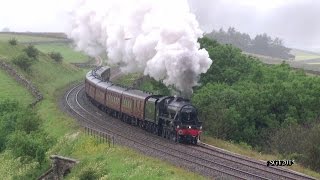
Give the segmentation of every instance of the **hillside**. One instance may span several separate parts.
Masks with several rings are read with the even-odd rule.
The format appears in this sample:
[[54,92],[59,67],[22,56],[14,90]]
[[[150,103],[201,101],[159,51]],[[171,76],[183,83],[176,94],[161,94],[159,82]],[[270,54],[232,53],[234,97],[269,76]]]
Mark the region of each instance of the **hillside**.
[[[0,153],[0,157],[2,164],[0,171],[3,179],[36,179],[41,174],[45,172],[50,166],[48,156],[54,154],[71,157],[80,160],[80,164],[75,167],[74,170],[67,179],[78,179],[85,174],[89,174],[106,178],[117,179],[125,179],[129,178],[136,179],[164,178],[175,179],[181,178],[186,179],[203,179],[199,175],[187,172],[171,165],[149,157],[123,147],[117,146],[110,148],[105,144],[85,135],[75,121],[67,115],[62,112],[58,106],[60,98],[69,84],[82,81],[84,76],[88,69],[79,69],[68,63],[72,61],[77,63],[76,59],[81,55],[74,52],[70,53],[62,53],[67,61],[60,63],[56,63],[47,55],[45,50],[41,49],[46,53],[40,52],[38,59],[31,67],[31,72],[25,72],[12,63],[12,59],[22,52],[25,47],[24,45],[10,46],[7,41],[0,41],[0,60],[4,61],[12,66],[21,74],[33,82],[43,94],[44,98],[41,102],[37,104],[33,111],[38,114],[42,121],[41,130],[54,142],[46,153],[45,162],[40,165],[36,159],[32,159],[14,156],[13,151],[5,150]],[[4,78],[0,82],[1,88],[5,89],[10,87],[15,89],[15,91],[4,90],[0,92],[0,97],[9,97],[17,100],[23,104],[27,105],[32,99],[28,92],[0,70],[0,76]],[[46,42],[47,39],[40,39]],[[61,51],[66,51],[62,47]],[[0,120],[2,118],[0,110]]]

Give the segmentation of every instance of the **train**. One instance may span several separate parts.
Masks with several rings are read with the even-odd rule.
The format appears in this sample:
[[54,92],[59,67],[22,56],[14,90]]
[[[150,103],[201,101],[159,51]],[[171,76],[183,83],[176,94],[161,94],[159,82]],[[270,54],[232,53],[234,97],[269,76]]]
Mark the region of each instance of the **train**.
[[195,145],[199,142],[202,131],[202,123],[198,118],[197,110],[188,99],[176,96],[166,96],[154,94],[129,87],[121,86],[110,81],[111,68],[107,66],[100,66],[88,72],[85,78],[85,92],[88,99],[97,107],[108,114],[134,126],[137,126],[149,132],[180,143],[190,143]]

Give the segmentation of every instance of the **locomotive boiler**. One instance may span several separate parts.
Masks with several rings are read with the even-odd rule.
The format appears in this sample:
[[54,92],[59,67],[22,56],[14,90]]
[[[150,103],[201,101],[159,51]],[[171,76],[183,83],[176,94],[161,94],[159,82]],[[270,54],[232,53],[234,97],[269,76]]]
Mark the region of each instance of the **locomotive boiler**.
[[118,85],[109,81],[110,75],[110,68],[105,66],[106,67],[99,67],[87,73],[85,81],[85,91],[87,96],[93,104],[112,116],[116,117],[127,123],[140,127],[150,132],[171,140],[178,142],[188,142],[194,144],[198,143],[202,129],[202,123],[198,120],[197,110],[188,99],[185,99],[181,97],[173,96],[167,96],[157,95],[131,88]]

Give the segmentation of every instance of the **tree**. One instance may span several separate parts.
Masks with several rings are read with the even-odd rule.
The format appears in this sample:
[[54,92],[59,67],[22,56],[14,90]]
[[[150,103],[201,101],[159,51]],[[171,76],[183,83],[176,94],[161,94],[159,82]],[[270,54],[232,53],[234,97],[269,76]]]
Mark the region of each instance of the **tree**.
[[25,53],[26,51],[26,53],[29,57],[34,59],[37,60],[39,54],[39,50],[37,49],[32,45],[28,45],[24,50]]
[[63,59],[63,55],[62,57],[61,53],[57,52],[50,52],[49,55],[53,60],[59,63],[61,63]]
[[282,40],[278,38],[273,39],[265,33],[257,35],[254,39],[251,39],[251,38],[248,34],[239,32],[235,28],[231,27],[226,31],[225,32],[222,28],[218,31],[213,30],[213,31],[207,34],[206,33],[206,37],[216,40],[220,43],[225,44],[231,44],[239,48],[244,51],[251,53],[259,54],[264,55],[281,58],[287,59],[291,59],[295,57],[294,56],[290,54],[290,49],[285,47]]
[[34,60],[27,55],[27,54],[24,53],[19,55],[13,59],[13,63],[20,67],[22,70],[26,71],[30,71],[30,68],[34,61]]

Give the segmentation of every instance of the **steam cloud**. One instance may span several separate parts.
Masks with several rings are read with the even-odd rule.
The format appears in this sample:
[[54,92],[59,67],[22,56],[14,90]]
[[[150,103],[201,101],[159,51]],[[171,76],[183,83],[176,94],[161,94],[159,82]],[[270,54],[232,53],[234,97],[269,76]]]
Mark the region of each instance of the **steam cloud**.
[[195,16],[190,11],[187,0],[176,0],[172,1],[166,0],[159,1],[141,0],[109,0],[105,1],[101,0],[84,0],[73,13],[72,25],[72,29],[69,35],[75,42],[79,50],[82,50],[92,56],[98,55],[104,51],[108,53],[109,63],[114,64],[120,64],[123,72],[142,72],[158,80],[162,80],[167,85],[173,85],[185,95],[190,95],[192,92],[192,87],[197,85],[198,78],[201,73],[205,73],[209,68],[212,62],[206,50],[201,49],[197,39],[203,35]]

